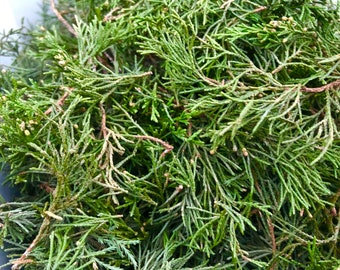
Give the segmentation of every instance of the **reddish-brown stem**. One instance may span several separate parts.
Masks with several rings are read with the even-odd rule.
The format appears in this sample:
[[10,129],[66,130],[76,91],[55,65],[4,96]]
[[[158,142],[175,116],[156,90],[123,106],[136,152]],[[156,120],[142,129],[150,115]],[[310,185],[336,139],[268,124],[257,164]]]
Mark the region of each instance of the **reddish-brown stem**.
[[101,112],[102,116],[101,123],[101,132],[104,138],[108,137],[107,136],[106,118],[106,113],[102,103],[99,103],[99,105]]
[[274,230],[274,226],[271,220],[272,219],[268,219],[267,221],[268,223],[270,235],[271,236],[272,246],[273,253],[275,253],[277,248],[276,246],[276,242]]
[[260,7],[254,10],[253,9],[253,13],[257,13],[267,9],[267,7],[265,6],[260,6]]
[[29,255],[35,247],[40,240],[44,234],[50,223],[50,218],[46,216],[40,228],[39,232],[28,248],[25,251],[18,260],[14,261],[12,266],[11,269],[12,270],[17,270],[21,268],[21,266],[32,262],[31,260],[27,259]]
[[111,21],[119,18],[123,16],[123,14],[121,14],[114,16],[113,13],[115,13],[115,12],[120,10],[120,8],[118,7],[113,8],[109,13],[107,13],[104,17],[103,22]]
[[50,186],[47,182],[44,182],[40,184],[39,187],[49,193],[53,193],[55,189]]
[[55,6],[55,4],[54,0],[50,0],[50,2],[51,8],[57,17],[59,21],[63,24],[72,35],[77,36],[76,32],[74,30],[70,24],[65,20],[61,14],[57,9]]
[[[63,106],[65,102],[65,101],[69,95],[74,89],[72,88],[68,88],[69,91],[66,91],[64,94],[56,103],[57,106]],[[52,111],[53,110],[53,106],[49,107],[44,113],[45,115],[49,115]]]
[[168,153],[172,151],[174,147],[166,142],[162,140],[161,139],[146,135],[136,135],[135,137],[139,139],[149,140],[160,144],[161,145],[166,149],[162,152],[161,157],[163,157]]
[[340,79],[335,81],[334,81],[327,84],[323,86],[319,87],[312,88],[308,87],[305,87],[305,86],[301,88],[301,91],[306,92],[313,93],[317,93],[325,91],[331,89],[339,88],[340,86]]
[[[273,254],[275,254],[277,249],[276,240],[274,230],[274,226],[271,220],[272,219],[267,219],[267,222],[269,227],[269,231],[271,239],[272,245],[272,250]],[[272,264],[271,270],[274,269],[275,269],[275,262],[273,266]]]

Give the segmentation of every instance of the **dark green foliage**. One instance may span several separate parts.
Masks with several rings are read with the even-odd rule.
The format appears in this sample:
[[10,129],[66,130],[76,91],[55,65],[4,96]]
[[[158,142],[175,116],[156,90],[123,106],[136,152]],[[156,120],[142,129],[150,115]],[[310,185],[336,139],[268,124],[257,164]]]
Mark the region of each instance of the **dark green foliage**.
[[24,265],[26,269],[292,269],[331,269],[340,265],[338,240],[340,227],[339,191],[340,141],[339,127],[340,95],[340,25],[339,9],[324,1],[222,1],[200,0],[173,1],[163,0],[141,1],[59,1],[58,9],[73,27],[74,33],[68,31],[64,24],[51,25],[55,18],[45,13],[45,26],[28,32],[30,39],[12,67],[1,74],[2,94],[0,108],[0,148],[2,161],[10,165],[9,180],[21,187],[22,196],[13,203],[1,205],[2,241],[17,244],[10,250],[16,269]]

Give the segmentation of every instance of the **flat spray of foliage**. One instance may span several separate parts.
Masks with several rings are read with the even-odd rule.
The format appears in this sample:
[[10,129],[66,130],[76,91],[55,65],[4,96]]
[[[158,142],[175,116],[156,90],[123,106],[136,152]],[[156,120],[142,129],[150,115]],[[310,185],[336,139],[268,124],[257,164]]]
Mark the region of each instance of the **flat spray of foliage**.
[[12,269],[128,269],[145,270],[178,269],[332,269],[340,265],[340,248],[338,244],[340,224],[340,9],[322,0],[113,0],[60,0],[57,6],[53,1],[46,3],[40,26],[16,41],[17,36],[2,37],[2,53],[16,54],[14,66],[1,72],[0,125],[0,150],[2,161],[10,167],[9,180],[21,189],[21,195],[14,202],[0,204],[1,239],[10,254]]

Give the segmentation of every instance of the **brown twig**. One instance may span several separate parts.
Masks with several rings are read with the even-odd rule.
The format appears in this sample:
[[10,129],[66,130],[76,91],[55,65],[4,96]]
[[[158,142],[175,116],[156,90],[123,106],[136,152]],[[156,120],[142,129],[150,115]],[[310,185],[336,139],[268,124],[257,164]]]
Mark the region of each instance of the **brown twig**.
[[261,6],[257,8],[252,11],[252,13],[257,13],[267,9],[267,7],[265,6]]
[[[20,266],[23,265],[33,263],[33,260],[29,259],[21,260],[22,259],[13,262],[16,264],[13,265],[11,269],[13,270],[14,269],[20,269]],[[15,267],[17,268],[12,268]]]
[[56,188],[51,187],[47,182],[44,182],[40,184],[39,187],[40,188],[43,190],[44,190],[48,193],[53,193],[55,189]]
[[[57,106],[63,106],[65,102],[65,101],[69,95],[74,89],[75,88],[68,88],[66,89],[70,91],[66,91],[64,94],[56,103]],[[52,111],[53,110],[53,106],[50,106],[44,113],[45,115],[49,115]]]
[[[267,221],[269,227],[269,231],[271,239],[272,245],[272,249],[273,255],[276,253],[277,247],[275,235],[274,230],[274,226],[271,220],[271,219],[268,218]],[[274,261],[274,263],[270,269],[271,270],[277,269],[276,268],[276,264]]]
[[50,2],[51,8],[57,17],[59,21],[63,24],[72,35],[77,36],[77,35],[73,28],[63,17],[60,12],[59,12],[55,6],[55,4],[54,0],[50,0]]
[[166,149],[162,152],[161,157],[163,157],[168,153],[172,151],[174,147],[166,142],[162,140],[151,136],[145,135],[136,135],[135,137],[139,139],[149,140],[160,144],[161,145]]
[[116,12],[116,11],[120,11],[121,9],[120,7],[116,7],[111,10],[110,11],[110,12],[105,15],[103,21],[104,22],[115,20],[123,16],[123,14],[119,14],[115,16],[112,14]]
[[[114,62],[115,62],[113,57],[109,55],[109,53],[108,52],[104,52],[104,55],[107,57],[105,58],[98,55],[97,58],[100,63],[106,68],[108,69],[112,69],[112,68],[109,63],[114,64]],[[103,69],[102,72],[105,74],[109,73],[106,71],[108,70]]]
[[106,113],[102,103],[99,103],[99,105],[101,112],[102,116],[101,125],[101,132],[104,138],[108,137],[107,136],[106,118]]
[[323,86],[319,87],[312,88],[306,87],[305,86],[301,88],[301,91],[306,92],[313,93],[317,93],[325,91],[331,89],[340,88],[340,79],[337,80],[332,82],[331,82]]
[[268,224],[269,228],[270,235],[272,243],[272,249],[273,253],[276,253],[276,248],[277,250],[275,235],[274,230],[274,226],[271,220],[272,219],[267,219]]
[[13,266],[12,264],[11,270],[17,270],[21,268],[21,266],[32,262],[31,260],[27,259],[27,258],[32,251],[40,240],[44,234],[50,223],[50,217],[46,216],[41,226],[37,235],[30,245],[21,256],[18,260],[12,262]]

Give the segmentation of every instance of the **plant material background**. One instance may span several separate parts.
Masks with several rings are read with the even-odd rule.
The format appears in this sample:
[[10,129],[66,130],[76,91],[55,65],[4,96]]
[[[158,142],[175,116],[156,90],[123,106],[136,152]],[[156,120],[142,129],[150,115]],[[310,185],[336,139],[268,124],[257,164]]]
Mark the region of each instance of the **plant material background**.
[[339,266],[340,192],[339,176],[340,156],[340,22],[339,9],[325,1],[300,0],[234,1],[191,0],[181,1],[160,0],[140,1],[60,0],[57,5],[53,1],[43,4],[41,26],[23,33],[19,40],[9,34],[1,39],[1,54],[10,53],[17,55],[14,66],[1,72],[0,131],[0,150],[3,163],[10,166],[9,180],[21,189],[21,195],[14,202],[0,204],[1,239],[10,254],[12,269],[162,269],[328,269]]

